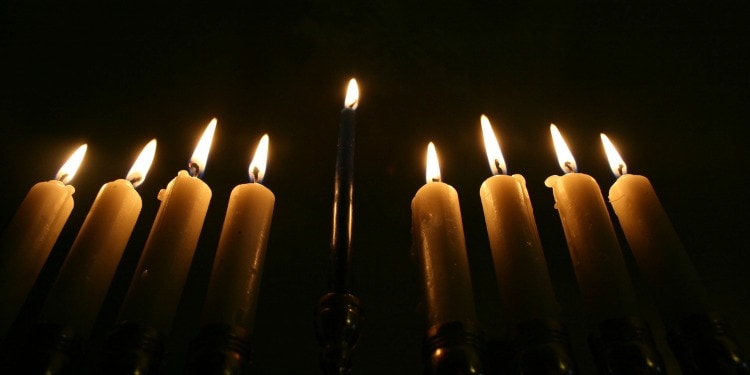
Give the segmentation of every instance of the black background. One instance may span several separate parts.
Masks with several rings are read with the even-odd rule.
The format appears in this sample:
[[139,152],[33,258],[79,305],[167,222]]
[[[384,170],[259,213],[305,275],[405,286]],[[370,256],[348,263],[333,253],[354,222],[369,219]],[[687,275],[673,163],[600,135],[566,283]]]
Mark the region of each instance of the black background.
[[[547,176],[560,173],[549,134],[549,122],[558,124],[578,161],[579,170],[595,177],[605,193],[613,181],[598,136],[605,131],[619,148],[632,173],[649,176],[718,308],[747,348],[750,306],[747,234],[748,224],[746,120],[748,93],[748,12],[732,4],[690,7],[619,2],[595,2],[567,6],[510,1],[446,2],[344,2],[288,1],[220,8],[209,4],[190,6],[34,6],[6,3],[0,10],[0,133],[3,163],[0,225],[6,225],[32,184],[51,178],[79,143],[88,142],[90,151],[74,181],[76,206],[20,318],[32,321],[101,184],[124,176],[143,145],[154,136],[159,141],[154,165],[140,191],[144,201],[142,214],[120,265],[90,344],[94,353],[111,327],[159,205],[155,195],[186,163],[207,121],[217,116],[218,126],[204,179],[214,194],[170,341],[166,367],[179,373],[187,344],[194,335],[231,187],[247,181],[246,167],[260,135],[270,134],[269,168],[264,184],[277,195],[255,330],[254,372],[261,374],[306,374],[318,372],[313,313],[317,299],[326,292],[338,120],[348,78],[357,77],[362,95],[357,115],[353,290],[363,301],[367,319],[354,362],[357,374],[421,372],[421,342],[424,327],[416,265],[410,257],[410,200],[424,181],[424,153],[429,140],[437,145],[444,180],[459,192],[479,317],[490,338],[503,338],[504,330],[478,191],[488,174],[478,119],[486,113],[496,127],[510,172],[525,175],[551,273],[583,372],[592,371],[585,343],[586,331],[568,252],[550,190],[542,184]],[[636,271],[633,278],[658,337],[664,336]]]

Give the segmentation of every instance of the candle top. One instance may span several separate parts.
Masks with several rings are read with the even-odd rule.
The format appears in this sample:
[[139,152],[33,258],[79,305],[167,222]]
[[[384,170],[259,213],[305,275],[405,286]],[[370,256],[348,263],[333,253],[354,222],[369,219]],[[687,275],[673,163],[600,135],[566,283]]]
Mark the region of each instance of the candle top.
[[600,133],[600,135],[606,155],[610,165],[611,170],[616,177],[619,177],[627,173],[627,167],[624,161],[618,152],[613,144],[609,139],[604,133]]
[[203,175],[207,161],[208,155],[215,130],[217,122],[217,118],[213,118],[207,126],[191,157],[189,164],[190,175],[194,177],[199,177]]
[[153,161],[156,149],[156,139],[152,139],[143,149],[132,166],[127,175],[126,180],[130,181],[133,187],[138,187],[143,183]]
[[488,159],[489,165],[493,175],[503,174],[507,174],[506,164],[501,151],[499,144],[489,120],[486,115],[482,115],[480,119],[486,152]]
[[262,183],[264,177],[267,164],[267,159],[269,144],[269,138],[268,134],[264,134],[259,142],[252,160],[248,169],[250,181],[256,183]]
[[358,85],[356,79],[352,78],[349,82],[345,99],[345,107],[347,108],[356,109],[358,105],[359,96],[359,92]]
[[82,162],[84,157],[87,150],[87,144],[82,144],[84,145],[79,146],[75,152],[74,152],[60,169],[57,174],[55,179],[60,181],[64,184],[69,184],[79,168]]
[[434,144],[431,141],[428,145],[427,153],[426,172],[426,183],[435,182],[441,182],[441,175],[438,158]]
[[550,129],[559,164],[562,170],[566,173],[572,173],[577,172],[577,166],[572,154],[560,132],[555,124],[551,124]]

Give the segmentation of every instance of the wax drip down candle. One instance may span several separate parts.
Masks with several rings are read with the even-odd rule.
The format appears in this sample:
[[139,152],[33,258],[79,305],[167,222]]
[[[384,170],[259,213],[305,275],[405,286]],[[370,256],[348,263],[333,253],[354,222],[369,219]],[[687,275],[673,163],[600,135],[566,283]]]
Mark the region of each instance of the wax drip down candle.
[[118,373],[123,370],[132,373],[146,373],[159,366],[159,350],[163,336],[169,333],[181,296],[212,194],[211,189],[199,177],[204,173],[210,147],[217,121],[213,119],[206,128],[189,162],[189,171],[181,170],[157,196],[161,202],[133,278],[117,318],[118,324],[105,345],[105,354],[100,371],[104,373]]
[[[611,169],[617,179],[609,191],[609,199],[641,273],[648,284],[671,339],[670,343],[681,364],[683,371],[689,374],[746,373],[750,362],[731,335],[722,318],[709,301],[708,294],[666,213],[649,179],[644,176],[627,174],[627,166],[611,141],[604,133],[600,135]],[[713,350],[704,350],[711,346]]]
[[333,213],[333,222],[331,246],[332,289],[338,292],[344,292],[348,289],[349,277],[349,268],[351,255],[353,216],[353,187],[355,136],[355,119],[356,109],[359,103],[359,88],[355,79],[350,79],[348,86],[344,106],[341,113],[337,151],[335,178]]
[[86,339],[107,293],[108,289],[141,210],[142,200],[136,190],[144,181],[154,157],[156,148],[156,140],[152,139],[143,149],[125,179],[120,179],[104,184],[97,195],[84,221],[41,310],[40,321],[69,329],[81,340]]
[[488,118],[484,115],[480,118],[489,165],[493,176],[484,181],[480,189],[480,195],[498,284],[504,309],[513,323],[517,323],[523,320],[556,317],[559,311],[545,259],[524,177],[520,174],[508,175],[505,162],[500,147]]
[[[262,185],[266,169],[269,139],[265,134],[260,141],[248,170],[251,182],[235,186],[231,193],[210,279],[203,314],[203,327],[193,343],[189,370],[190,374],[230,373],[243,373],[250,360],[250,340],[252,333],[269,232],[274,209],[275,197],[271,190]],[[216,358],[224,358],[219,362]]]
[[476,319],[475,305],[458,196],[456,190],[451,186],[442,182],[437,154],[434,144],[430,141],[427,151],[426,184],[419,189],[412,200],[412,251],[419,267],[423,289],[423,299],[426,312],[427,332],[426,339],[427,373],[439,374],[452,367],[456,373],[482,373],[481,357],[479,352],[482,342]]
[[59,170],[54,180],[37,183],[31,188],[0,238],[0,300],[4,306],[0,310],[0,335],[5,335],[17,316],[29,292],[37,278],[73,208],[74,201],[72,196],[75,190],[73,186],[69,184],[79,168],[87,149],[87,144],[79,147]]
[[591,176],[577,172],[576,164],[572,154],[556,126],[552,124],[550,128],[560,167],[567,173],[563,176],[549,176],[544,183],[553,190],[555,206],[560,216],[584,307],[592,323],[597,325],[598,333],[592,335],[590,340],[593,354],[601,371],[615,368],[615,373],[646,370],[650,373],[660,373],[664,371],[663,361],[655,346],[647,323],[639,318],[635,294],[622,253],[599,186]]
[[543,252],[525,179],[521,174],[508,175],[505,161],[498,141],[488,118],[482,115],[480,120],[486,152],[492,175],[481,184],[480,193],[501,302],[508,321],[516,359],[516,371],[520,373],[537,373],[552,374],[575,373],[577,366],[571,351],[567,330],[559,318],[559,309]]

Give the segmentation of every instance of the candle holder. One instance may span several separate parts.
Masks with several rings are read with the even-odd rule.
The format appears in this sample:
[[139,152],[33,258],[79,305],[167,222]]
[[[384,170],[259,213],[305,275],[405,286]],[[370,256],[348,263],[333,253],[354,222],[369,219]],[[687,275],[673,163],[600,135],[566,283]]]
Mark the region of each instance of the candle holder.
[[360,326],[364,318],[360,305],[359,299],[354,295],[347,293],[327,293],[318,302],[316,313],[316,334],[319,344],[322,348],[320,363],[324,373],[342,375],[350,373],[352,364],[352,352],[356,345],[360,334]]
[[424,351],[426,362],[425,374],[432,375],[473,375],[487,373],[484,364],[484,337],[478,326],[474,322],[456,321],[431,326],[427,331],[424,346]]
[[251,336],[247,330],[238,326],[231,326],[227,324],[211,324],[203,326],[191,346],[188,367],[186,373],[192,375],[235,375],[248,374],[251,356]]
[[535,319],[522,322],[516,325],[511,336],[515,354],[516,369],[518,373],[524,374],[553,375],[571,375],[577,373],[577,365],[573,355],[567,330],[560,320],[551,318],[547,319]]
[[684,375],[723,374],[750,374],[750,362],[741,349],[736,340],[730,332],[725,321],[717,313],[694,314],[684,319],[679,326],[680,332],[671,332],[668,336],[669,345],[676,356]]
[[630,316],[605,320],[599,324],[599,333],[589,336],[589,345],[600,373],[608,375],[633,374],[665,374],[665,366],[662,358],[657,349],[647,322],[637,317]]
[[157,374],[161,364],[164,351],[164,342],[159,332],[152,328],[144,325],[133,323],[125,322],[119,324],[109,336],[103,348],[104,352],[99,368],[99,373],[114,375],[138,375]]
[[81,340],[72,330],[55,324],[37,324],[21,340],[19,348],[15,349],[8,347],[11,352],[3,369],[11,373],[58,375],[70,375],[80,373],[80,364],[83,353]]

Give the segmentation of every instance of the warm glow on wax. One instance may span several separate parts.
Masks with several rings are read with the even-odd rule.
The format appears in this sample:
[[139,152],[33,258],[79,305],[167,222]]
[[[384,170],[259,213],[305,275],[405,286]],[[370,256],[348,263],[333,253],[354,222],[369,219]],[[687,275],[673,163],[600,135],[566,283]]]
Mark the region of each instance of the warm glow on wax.
[[481,115],[481,124],[485,147],[491,171],[492,171],[493,175],[503,174],[507,174],[506,169],[506,165],[499,144],[489,120],[485,115]]
[[72,179],[76,173],[83,159],[87,149],[87,144],[83,144],[77,149],[60,169],[56,175],[56,179],[67,185]]
[[434,144],[431,141],[428,146],[427,155],[426,180],[427,183],[432,182],[437,182],[441,181],[441,175],[438,158]]
[[156,139],[152,139],[143,149],[128,173],[126,179],[132,183],[134,187],[138,187],[143,183],[153,161],[156,149]]
[[562,170],[566,173],[577,172],[577,166],[572,154],[556,125],[550,124],[550,129],[558,159],[559,164]]
[[612,171],[615,176],[619,177],[627,173],[627,167],[625,163],[618,152],[613,144],[605,134],[601,132],[600,136]]
[[358,105],[359,93],[358,85],[357,84],[356,79],[352,78],[349,82],[345,99],[345,107],[349,108],[356,109]]
[[205,168],[212,140],[218,119],[213,118],[206,128],[190,160],[191,175],[199,177],[203,175]]
[[268,152],[269,142],[269,137],[266,133],[261,139],[257,147],[252,161],[249,166],[249,174],[251,182],[262,183],[266,169]]

